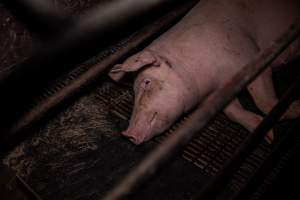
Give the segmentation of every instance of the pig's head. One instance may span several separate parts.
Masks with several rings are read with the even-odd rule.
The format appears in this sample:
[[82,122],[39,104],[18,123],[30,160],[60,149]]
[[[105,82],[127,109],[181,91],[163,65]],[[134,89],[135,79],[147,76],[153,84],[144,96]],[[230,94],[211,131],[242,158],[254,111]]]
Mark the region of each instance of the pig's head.
[[192,105],[193,94],[176,71],[172,67],[166,60],[154,55],[150,52],[145,50],[140,53],[133,56],[126,60],[123,64],[115,66],[110,73],[111,78],[117,81],[121,80],[127,73],[138,72],[134,83],[135,103],[133,112],[128,129],[122,133],[122,134],[130,139],[134,144],[139,144],[150,139],[154,136],[161,133],[171,126],[179,117],[180,115],[189,110]]

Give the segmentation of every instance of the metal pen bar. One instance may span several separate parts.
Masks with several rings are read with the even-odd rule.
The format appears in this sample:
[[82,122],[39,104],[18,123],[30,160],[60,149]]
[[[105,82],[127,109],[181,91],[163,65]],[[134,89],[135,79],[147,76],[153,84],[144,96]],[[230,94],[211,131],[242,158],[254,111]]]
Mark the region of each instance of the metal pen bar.
[[40,196],[40,195],[35,192],[32,188],[33,187],[30,187],[22,177],[18,175],[16,175],[16,179],[17,183],[19,183],[22,188],[24,188],[24,189],[28,195],[30,199],[35,200],[43,200]]
[[190,1],[160,18],[155,22],[145,27],[132,37],[127,45],[90,68],[76,79],[49,98],[42,102],[27,113],[24,114],[14,125],[10,130],[8,130],[4,138],[0,142],[0,152],[7,152],[18,144],[21,140],[27,136],[28,129],[37,123],[54,109],[76,95],[85,88],[99,78],[100,75],[107,69],[126,57],[142,48],[173,25],[177,21],[190,9],[195,5],[196,1]]
[[62,13],[62,9],[54,5],[53,1],[41,0],[3,0],[2,2],[11,10],[14,15],[18,17],[19,20],[23,22],[27,25],[29,29],[43,36],[50,36],[52,37],[60,32],[64,28],[71,25],[73,21],[71,17],[66,13]]
[[[274,166],[279,160],[283,153],[287,152],[286,151],[295,139],[295,138],[299,137],[298,132],[295,132],[300,130],[300,122],[298,119],[294,124],[294,126],[290,129],[289,130],[274,149],[268,157],[257,170],[250,178],[245,185],[241,188],[239,192],[229,199],[234,200],[241,200],[245,199],[254,192],[257,187],[257,185],[263,181],[272,169]],[[300,89],[299,85],[297,93]],[[300,86],[299,81],[298,80],[298,83]]]
[[17,199],[21,199],[20,197],[20,196],[24,196],[22,199],[41,200],[41,199],[37,193],[28,184],[10,168],[2,163],[0,165],[0,193],[1,199],[5,199],[5,200],[9,199],[13,199],[13,200]]
[[196,199],[213,199],[220,190],[225,187],[225,184],[229,182],[233,175],[239,168],[243,162],[253,151],[260,143],[280,117],[281,117],[298,94],[300,90],[300,75],[299,77],[283,96],[271,111],[264,119],[254,131],[253,133],[249,134],[245,141],[241,145],[233,155],[232,157],[216,175],[205,185],[203,189],[199,195]]
[[0,77],[0,92],[1,96],[0,101],[0,122],[1,120],[0,129],[1,133],[5,132],[11,125],[13,121],[22,115],[22,111],[26,105],[30,104],[35,96],[38,95],[45,86],[59,75],[65,72],[75,65],[82,62],[95,54],[115,41],[124,37],[134,30],[157,17],[158,13],[162,13],[167,11],[176,3],[183,3],[178,0],[114,0],[103,4],[83,18],[80,18],[73,26],[67,30],[56,39],[45,43],[42,48],[38,49],[34,55],[23,62],[6,71],[1,72]]
[[198,132],[220,111],[236,96],[238,92],[248,84],[266,68],[267,68],[272,61],[293,41],[300,35],[300,22],[298,18],[296,23],[284,34],[278,39],[268,48],[259,53],[258,56],[240,70],[229,82],[208,97],[191,115],[179,129],[178,129],[166,140],[155,149],[138,165],[129,172],[103,199],[108,200],[113,200],[123,198],[131,193],[144,181],[151,176],[154,175],[161,166],[172,157]]
[[[294,140],[299,141],[300,121],[298,120],[293,124],[295,125],[291,128],[289,130],[284,137],[276,147],[269,157],[267,159],[257,171],[245,185],[240,191],[231,198],[233,200],[241,199],[241,200],[245,199],[255,192],[255,188],[256,189],[258,184],[263,182],[265,177],[270,174],[269,173],[280,160],[281,156],[288,151],[290,151],[291,145],[292,143],[296,141]],[[300,151],[299,150],[300,145],[297,142],[292,148],[292,150]]]

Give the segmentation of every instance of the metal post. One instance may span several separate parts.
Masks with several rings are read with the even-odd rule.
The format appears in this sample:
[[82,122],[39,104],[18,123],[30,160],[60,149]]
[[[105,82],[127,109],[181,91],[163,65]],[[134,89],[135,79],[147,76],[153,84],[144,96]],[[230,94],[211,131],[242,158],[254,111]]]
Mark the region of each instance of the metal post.
[[40,93],[43,88],[50,82],[61,74],[67,71],[73,66],[87,59],[117,40],[122,38],[151,20],[161,13],[168,11],[176,3],[183,3],[178,0],[118,0],[109,2],[90,12],[90,14],[80,19],[70,28],[57,38],[44,44],[43,47],[37,50],[35,55],[7,71],[3,71],[0,75],[0,111],[1,109],[0,118],[1,123],[0,132],[2,133],[9,128],[14,120],[21,116],[25,106],[29,104],[36,95]]
[[71,26],[73,21],[71,17],[65,13],[60,12],[62,9],[54,6],[54,5],[51,1],[43,0],[3,0],[3,3],[12,11],[14,15],[18,17],[19,20],[24,22],[30,30],[34,31],[42,36],[52,37],[58,34],[62,29],[67,27],[65,26]]
[[24,113],[14,124],[12,128],[5,132],[1,138],[0,143],[0,151],[3,155],[18,144],[22,139],[26,138],[31,131],[28,131],[33,125],[39,122],[49,114],[55,108],[64,103],[68,100],[73,97],[95,81],[98,80],[100,75],[110,67],[131,54],[139,50],[152,41],[159,35],[168,29],[195,5],[196,1],[189,1],[183,5],[160,18],[160,19],[138,31],[130,40],[127,45],[109,56],[102,61],[97,63],[69,84],[56,93],[39,104],[28,112]]
[[[263,182],[263,181],[272,169],[277,162],[278,164],[278,162],[282,156],[290,147],[290,146],[293,142],[294,141],[298,139],[299,141],[300,121],[298,120],[297,120],[292,127],[293,128],[290,128],[288,132],[286,132],[283,138],[274,148],[274,149],[268,157],[257,170],[250,178],[247,182],[241,189],[239,192],[230,198],[232,200],[240,200],[247,199],[247,197],[253,193],[259,184]],[[298,90],[298,92],[300,88],[299,86]]]
[[300,75],[297,80],[288,90],[272,110],[264,119],[254,131],[254,132],[250,134],[233,155],[232,157],[224,166],[204,187],[196,199],[202,200],[207,199],[213,199],[220,190],[225,187],[225,185],[239,168],[243,162],[253,151],[260,143],[267,134],[268,132],[286,110],[298,94],[300,90]]

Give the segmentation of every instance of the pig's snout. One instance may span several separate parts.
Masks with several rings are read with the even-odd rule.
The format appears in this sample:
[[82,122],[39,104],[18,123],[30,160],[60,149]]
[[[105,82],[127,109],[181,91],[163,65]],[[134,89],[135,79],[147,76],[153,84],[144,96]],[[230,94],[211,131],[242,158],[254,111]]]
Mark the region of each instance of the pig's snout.
[[198,95],[198,91],[192,79],[182,79],[181,75],[177,72],[175,67],[170,64],[166,59],[156,55],[153,51],[144,51],[128,59],[127,59],[125,63],[115,68],[114,75],[118,75],[123,76],[127,73],[139,70],[139,72],[134,82],[134,86],[135,100],[133,113],[131,117],[128,129],[121,134],[131,139],[129,140],[136,144],[140,144],[165,131],[184,113],[190,109],[195,104]]
[[177,79],[173,80],[171,72],[168,75],[168,81],[158,80],[152,77],[148,76],[145,77],[141,76],[136,80],[135,85],[135,105],[128,129],[121,134],[129,138],[132,142],[136,144],[140,144],[146,141],[168,129],[172,124],[184,111],[184,96],[181,91],[178,85],[174,84],[175,82],[180,83]]
[[148,113],[138,112],[141,113],[137,116],[133,116],[130,125],[126,131],[122,132],[122,135],[126,136],[129,140],[135,144],[140,144],[150,139],[151,138],[154,131],[155,124],[157,119],[158,112]]

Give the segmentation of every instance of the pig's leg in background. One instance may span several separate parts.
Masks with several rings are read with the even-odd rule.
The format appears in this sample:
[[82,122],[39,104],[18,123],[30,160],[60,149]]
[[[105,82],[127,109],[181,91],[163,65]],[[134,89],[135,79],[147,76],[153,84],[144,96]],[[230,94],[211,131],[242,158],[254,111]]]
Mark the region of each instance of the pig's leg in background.
[[[224,110],[224,112],[231,120],[236,122],[240,124],[245,127],[248,131],[253,132],[254,130],[259,124],[262,120],[263,118],[260,116],[254,113],[244,109],[240,103],[239,103],[238,99],[234,99]],[[273,141],[274,137],[273,130],[271,130],[268,134],[266,138],[265,138],[268,143],[270,143]]]
[[[266,114],[268,114],[276,104],[278,101],[278,99],[275,92],[272,77],[272,69],[269,67],[255,80],[248,86],[248,90],[253,98],[254,101],[257,106],[260,110]],[[300,101],[296,101],[291,104],[291,105],[289,109],[284,114],[281,119],[292,119],[296,118],[300,116]]]

